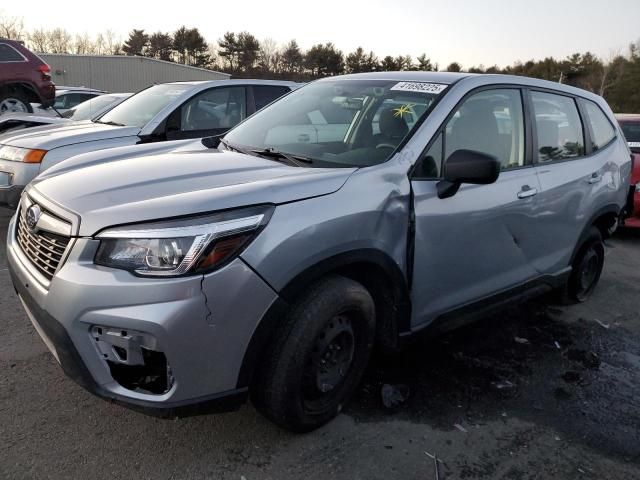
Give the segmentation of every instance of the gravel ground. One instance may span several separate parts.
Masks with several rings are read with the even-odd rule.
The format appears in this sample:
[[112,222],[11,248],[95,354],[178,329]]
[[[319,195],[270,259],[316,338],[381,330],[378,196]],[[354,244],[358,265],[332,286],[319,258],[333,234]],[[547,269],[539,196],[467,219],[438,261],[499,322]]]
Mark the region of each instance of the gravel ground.
[[[0,209],[0,479],[36,478],[273,479],[435,479],[433,453],[440,459],[439,479],[632,479],[640,477],[640,233],[622,232],[609,242],[606,268],[596,293],[587,304],[568,307],[551,306],[542,300],[531,302],[442,337],[421,342],[397,358],[374,360],[354,401],[335,421],[313,433],[295,436],[273,426],[248,405],[235,413],[174,420],[153,419],[95,398],[65,377],[28,321],[11,286],[4,254],[4,239],[10,212]],[[383,384],[401,385],[409,399],[391,411],[382,405],[380,392]]]

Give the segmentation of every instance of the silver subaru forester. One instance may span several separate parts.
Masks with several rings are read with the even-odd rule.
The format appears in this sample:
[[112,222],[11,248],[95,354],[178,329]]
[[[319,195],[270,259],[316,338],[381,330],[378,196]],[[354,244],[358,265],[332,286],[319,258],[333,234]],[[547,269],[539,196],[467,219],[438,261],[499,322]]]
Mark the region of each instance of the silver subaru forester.
[[598,283],[604,260],[603,238],[613,232],[627,202],[631,169],[629,150],[605,100],[586,91],[538,80],[506,76],[416,72],[384,73],[328,78],[308,84],[247,119],[222,138],[207,138],[173,151],[134,155],[111,150],[78,156],[53,168],[27,186],[9,229],[7,250],[12,280],[29,318],[66,373],[95,394],[144,412],[172,416],[231,409],[251,396],[253,403],[275,423],[295,431],[309,431],[327,422],[339,412],[357,387],[372,350],[396,351],[422,331],[446,330],[512,302],[555,289],[572,301],[585,301]]

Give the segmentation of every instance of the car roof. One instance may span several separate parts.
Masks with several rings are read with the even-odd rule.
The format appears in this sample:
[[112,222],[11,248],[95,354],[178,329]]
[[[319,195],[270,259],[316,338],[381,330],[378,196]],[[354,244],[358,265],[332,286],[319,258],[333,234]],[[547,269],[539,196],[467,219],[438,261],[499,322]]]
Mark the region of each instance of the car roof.
[[343,79],[347,80],[356,79],[384,80],[399,81],[431,82],[435,83],[452,84],[463,78],[475,75],[473,74],[458,72],[438,72],[416,71],[390,71],[386,72],[370,72],[344,75],[337,77],[328,77],[322,80]]
[[600,103],[605,101],[600,96],[582,89],[568,85],[530,77],[500,74],[476,74],[460,72],[404,71],[391,71],[387,72],[372,72],[352,74],[333,77],[327,77],[317,81],[348,80],[382,80],[404,82],[410,81],[417,82],[431,82],[451,85],[460,82],[471,82],[472,88],[485,85],[496,85],[503,84],[555,90],[561,92],[589,99]]
[[82,87],[60,86],[56,86],[56,94],[69,93],[71,92],[76,93],[106,93],[106,91],[87,87]]
[[640,114],[615,114],[615,118],[620,121],[640,122]]
[[227,79],[225,80],[193,81],[184,81],[168,82],[164,84],[189,85],[204,87],[239,84],[246,85],[263,85],[298,87],[301,84],[290,81],[273,80],[251,79]]

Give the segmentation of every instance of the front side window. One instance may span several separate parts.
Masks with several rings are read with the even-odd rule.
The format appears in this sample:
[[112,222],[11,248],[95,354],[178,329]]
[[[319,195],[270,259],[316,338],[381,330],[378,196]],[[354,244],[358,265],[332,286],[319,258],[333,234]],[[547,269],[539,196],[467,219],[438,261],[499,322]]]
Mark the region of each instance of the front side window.
[[500,161],[502,170],[512,169],[524,166],[525,156],[525,142],[523,108],[520,90],[514,89],[498,89],[483,91],[473,95],[466,100],[454,114],[447,124],[445,130],[445,159],[458,150],[470,150],[480,152],[495,157]]
[[187,84],[159,84],[146,89],[132,96],[115,107],[100,117],[96,122],[117,125],[143,127],[166,106],[173,102],[193,87]]
[[11,46],[5,43],[0,43],[0,62],[22,62],[26,61],[22,54],[15,49]]
[[592,147],[594,151],[602,148],[609,144],[615,137],[615,131],[612,125],[598,105],[593,102],[584,99],[584,104],[591,129],[592,135]]
[[536,124],[537,138],[537,162],[544,163],[580,157],[585,154],[585,145],[583,127],[574,98],[554,94],[532,91],[531,95]]
[[386,161],[410,133],[411,129],[427,115],[433,102],[445,89],[447,85],[422,82],[403,82],[388,80],[335,80],[331,79],[312,83],[297,90],[257,113],[227,134],[225,139],[229,144],[254,150],[272,149],[313,160],[311,166],[371,166]]
[[202,92],[190,100],[181,107],[181,131],[192,131],[222,129],[230,129],[246,117],[245,87],[219,87]]

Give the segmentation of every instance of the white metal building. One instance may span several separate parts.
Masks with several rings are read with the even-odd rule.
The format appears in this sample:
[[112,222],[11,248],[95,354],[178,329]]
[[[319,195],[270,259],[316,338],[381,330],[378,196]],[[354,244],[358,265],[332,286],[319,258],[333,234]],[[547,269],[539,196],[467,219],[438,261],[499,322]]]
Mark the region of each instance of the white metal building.
[[57,85],[74,86],[83,86],[113,92],[136,92],[153,84],[175,81],[212,80],[223,80],[231,78],[229,74],[145,57],[100,55],[46,54],[38,54],[51,68],[52,79]]

